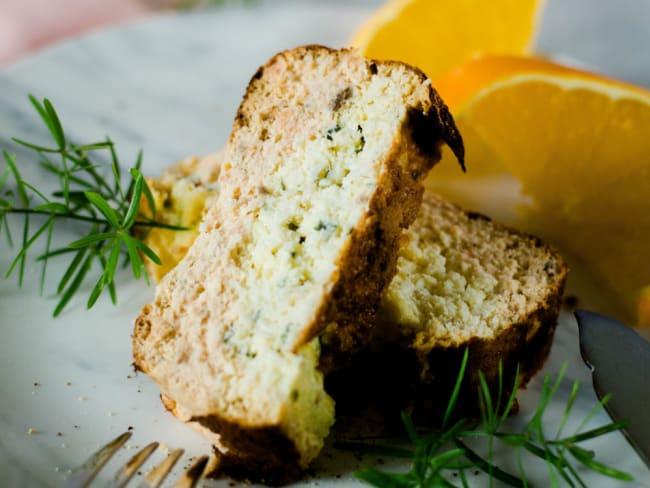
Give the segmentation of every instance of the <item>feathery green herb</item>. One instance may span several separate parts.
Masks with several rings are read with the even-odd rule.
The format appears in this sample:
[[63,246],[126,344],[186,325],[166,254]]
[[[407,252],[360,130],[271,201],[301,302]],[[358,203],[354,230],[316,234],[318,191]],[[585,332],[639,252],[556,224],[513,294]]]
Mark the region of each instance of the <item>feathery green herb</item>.
[[[135,278],[146,277],[142,254],[160,265],[159,257],[140,240],[131,235],[131,229],[159,227],[181,230],[181,228],[157,222],[153,196],[141,172],[142,152],[138,154],[134,167],[124,176],[113,144],[110,139],[90,144],[78,145],[71,143],[66,136],[58,115],[49,100],[39,101],[31,95],[30,101],[55,142],[52,148],[14,138],[15,143],[35,152],[42,168],[58,182],[58,189],[47,196],[23,178],[16,157],[5,150],[1,153],[6,165],[0,174],[0,231],[4,230],[9,244],[14,245],[9,215],[21,217],[22,225],[20,249],[13,260],[5,277],[17,274],[19,286],[23,283],[28,253],[38,242],[44,243],[44,250],[36,259],[41,262],[41,293],[43,291],[48,261],[56,257],[69,257],[70,263],[55,288],[59,299],[53,315],[58,316],[89,276],[93,264],[99,264],[101,273],[89,295],[87,306],[91,308],[106,288],[112,301],[116,303],[115,275],[121,259],[124,266],[130,265]],[[81,237],[60,248],[52,249],[53,234],[57,225],[67,221],[75,221],[83,226]],[[139,214],[140,201],[144,196],[151,210],[151,218]],[[107,155],[110,162],[102,164],[95,159],[99,152]]]
[[[468,472],[479,470],[489,475],[491,487],[495,479],[514,487],[530,487],[533,480],[528,480],[522,464],[522,453],[526,452],[545,463],[549,473],[549,486],[559,486],[560,477],[568,486],[587,488],[576,467],[581,465],[597,473],[620,480],[633,480],[629,474],[613,468],[597,460],[594,452],[581,447],[579,443],[622,429],[628,422],[614,422],[588,430],[583,430],[593,417],[609,401],[607,396],[592,409],[573,434],[567,435],[563,433],[575,402],[579,388],[578,381],[574,383],[561,420],[554,436],[549,436],[543,426],[543,419],[547,408],[556,395],[566,371],[566,364],[553,383],[548,375],[544,379],[540,400],[533,416],[526,426],[516,433],[503,427],[515,403],[518,381],[513,385],[512,392],[505,398],[503,387],[503,369],[499,367],[498,393],[494,399],[484,376],[479,374],[478,400],[481,413],[480,422],[463,419],[451,421],[467,365],[468,352],[466,349],[460,368],[455,387],[450,397],[441,427],[426,434],[419,433],[409,416],[403,413],[402,420],[412,447],[408,448],[353,442],[341,443],[342,448],[359,450],[392,457],[410,459],[411,467],[408,472],[390,473],[373,468],[367,468],[355,473],[356,477],[371,485],[384,488],[468,487]],[[517,472],[511,473],[496,465],[493,458],[496,443],[511,450],[513,459],[517,461]],[[485,454],[481,454],[474,445],[479,441]]]

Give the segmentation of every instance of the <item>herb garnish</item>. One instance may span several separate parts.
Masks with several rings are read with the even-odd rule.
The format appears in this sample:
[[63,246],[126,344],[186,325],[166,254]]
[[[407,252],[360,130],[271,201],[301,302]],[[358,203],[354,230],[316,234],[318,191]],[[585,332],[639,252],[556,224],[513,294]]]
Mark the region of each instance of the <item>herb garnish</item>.
[[[372,485],[383,488],[432,487],[468,487],[467,472],[479,470],[485,472],[490,477],[490,487],[495,479],[513,487],[529,487],[531,482],[526,477],[522,463],[522,451],[526,451],[547,464],[550,481],[548,486],[559,486],[560,477],[570,486],[586,487],[576,468],[576,463],[603,475],[621,480],[633,480],[629,474],[610,467],[595,459],[595,453],[577,445],[582,442],[619,430],[626,425],[625,421],[613,422],[590,430],[582,431],[593,417],[609,401],[609,396],[604,397],[588,414],[573,434],[563,437],[563,431],[569,418],[579,390],[578,381],[574,383],[561,420],[554,436],[548,437],[543,426],[543,419],[546,409],[557,393],[566,371],[566,363],[553,383],[548,375],[544,379],[540,400],[532,418],[520,432],[510,432],[503,427],[513,407],[517,390],[517,379],[508,398],[503,395],[503,369],[499,367],[498,395],[493,399],[484,376],[479,371],[478,399],[482,417],[479,422],[462,419],[452,422],[453,414],[467,364],[468,352],[466,349],[455,386],[447,405],[442,426],[432,432],[420,434],[407,414],[402,413],[402,420],[412,448],[386,446],[357,442],[340,443],[341,448],[359,450],[375,454],[408,459],[412,462],[409,472],[389,473],[373,468],[367,468],[355,473],[356,477]],[[513,474],[494,464],[495,442],[511,449],[519,471]],[[480,454],[471,441],[481,439],[487,454]],[[460,486],[450,480],[460,480]]]
[[[143,276],[148,280],[141,253],[159,265],[159,257],[139,239],[130,235],[132,229],[158,227],[181,230],[182,228],[157,222],[153,196],[140,170],[142,159],[141,150],[133,167],[128,174],[128,184],[123,185],[121,166],[112,141],[108,138],[104,141],[76,146],[68,140],[56,111],[48,99],[41,102],[31,95],[29,99],[54,140],[54,147],[48,147],[13,138],[13,142],[36,152],[40,165],[58,181],[59,188],[48,197],[22,177],[15,156],[4,150],[2,155],[6,165],[0,174],[0,231],[4,230],[9,244],[14,245],[8,215],[22,216],[21,247],[11,264],[5,278],[17,272],[19,287],[23,283],[28,252],[36,242],[44,239],[45,251],[36,258],[41,262],[41,292],[43,292],[48,260],[53,257],[69,256],[70,263],[57,285],[56,293],[60,298],[53,315],[58,316],[85,281],[94,263],[98,263],[102,271],[87,301],[88,308],[93,306],[106,287],[114,304],[117,300],[114,278],[121,256],[125,267],[131,265],[133,276],[137,279]],[[52,241],[55,225],[66,221],[76,221],[84,226],[82,237],[60,248],[52,249]],[[139,214],[140,202],[143,196],[151,210],[151,219]],[[107,153],[111,163],[100,164],[93,159],[98,152]]]

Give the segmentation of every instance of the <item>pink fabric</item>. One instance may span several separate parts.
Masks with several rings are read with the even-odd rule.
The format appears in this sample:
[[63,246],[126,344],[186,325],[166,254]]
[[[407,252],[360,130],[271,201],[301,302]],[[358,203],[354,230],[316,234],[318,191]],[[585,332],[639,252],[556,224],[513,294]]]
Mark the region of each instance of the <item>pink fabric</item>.
[[121,22],[144,15],[148,9],[145,0],[0,0],[0,68],[28,53],[60,39],[73,36],[92,29]]

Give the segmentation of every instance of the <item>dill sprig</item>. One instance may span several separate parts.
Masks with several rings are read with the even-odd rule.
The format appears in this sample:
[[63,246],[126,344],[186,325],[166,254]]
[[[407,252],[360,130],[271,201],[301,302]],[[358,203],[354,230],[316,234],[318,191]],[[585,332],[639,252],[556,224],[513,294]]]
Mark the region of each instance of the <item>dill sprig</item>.
[[[530,421],[519,431],[509,431],[503,426],[514,406],[518,383],[518,369],[513,390],[506,398],[503,392],[503,371],[500,364],[496,398],[492,397],[489,386],[483,374],[479,372],[478,401],[481,413],[481,420],[473,421],[463,418],[451,422],[467,365],[468,349],[463,357],[454,389],[449,399],[441,427],[425,434],[419,433],[409,416],[402,412],[402,421],[412,447],[407,448],[354,442],[341,443],[342,448],[359,450],[392,457],[409,459],[411,467],[408,472],[393,473],[381,471],[375,468],[366,468],[354,474],[357,478],[371,485],[383,488],[469,487],[467,472],[479,470],[489,475],[490,487],[495,479],[508,485],[522,488],[531,486],[532,480],[527,480],[522,461],[522,453],[526,452],[547,465],[550,486],[557,487],[561,478],[571,487],[588,487],[577,470],[578,464],[606,476],[621,480],[633,480],[631,475],[611,467],[596,459],[595,453],[580,446],[582,442],[619,430],[626,425],[626,421],[613,422],[588,430],[583,430],[593,417],[610,400],[608,395],[595,405],[572,434],[563,435],[579,390],[579,383],[575,380],[561,419],[553,437],[548,435],[543,420],[547,408],[555,397],[566,372],[565,364],[554,381],[547,375],[544,379],[539,403]],[[511,473],[494,463],[495,443],[508,448],[517,462],[517,473]],[[485,453],[479,453],[472,440],[482,439]]]
[[[19,287],[23,284],[28,253],[38,242],[44,242],[44,250],[36,259],[41,262],[41,292],[43,292],[48,262],[51,258],[65,256],[69,258],[69,265],[56,285],[56,295],[60,298],[52,315],[58,316],[89,276],[93,264],[98,264],[102,271],[87,299],[87,308],[92,307],[104,290],[108,290],[112,302],[116,303],[115,275],[121,260],[125,267],[130,264],[134,278],[149,280],[144,268],[143,255],[160,265],[159,257],[140,240],[131,235],[131,229],[159,227],[179,230],[183,229],[157,222],[153,195],[141,172],[142,154],[140,150],[134,166],[124,176],[113,142],[109,139],[95,143],[79,145],[71,143],[67,138],[57,113],[49,100],[38,101],[34,96],[28,96],[31,103],[52,137],[55,146],[49,147],[14,138],[14,142],[36,153],[40,166],[58,182],[58,188],[48,196],[22,177],[15,155],[3,149],[5,168],[0,174],[0,231],[4,230],[8,242],[12,247],[14,242],[8,215],[22,217],[21,245],[6,274],[6,279],[17,272]],[[75,221],[83,227],[82,236],[62,247],[52,248],[53,235],[56,225],[68,221]],[[151,210],[151,218],[138,213],[143,196]],[[99,154],[108,155],[109,163],[99,163],[94,159]]]

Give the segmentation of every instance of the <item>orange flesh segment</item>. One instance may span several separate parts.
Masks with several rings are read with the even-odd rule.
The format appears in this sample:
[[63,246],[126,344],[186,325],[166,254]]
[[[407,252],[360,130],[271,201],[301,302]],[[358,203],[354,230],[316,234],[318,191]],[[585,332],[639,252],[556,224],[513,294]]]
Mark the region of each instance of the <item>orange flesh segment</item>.
[[433,80],[457,64],[484,54],[522,54],[530,50],[544,1],[540,0],[496,0],[490,3],[479,0],[393,0],[383,5],[353,36],[350,44],[360,48],[364,55],[378,59],[403,61],[419,67]]

